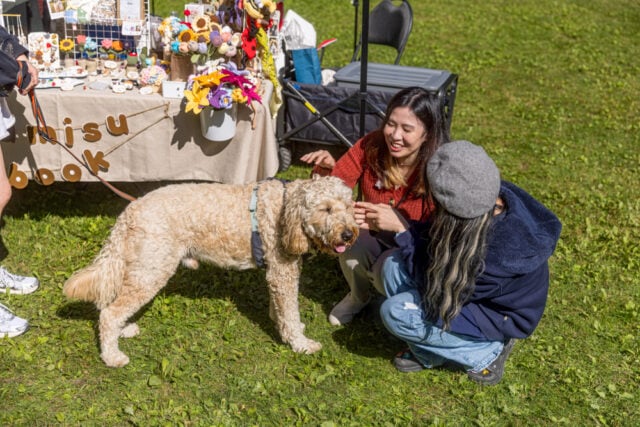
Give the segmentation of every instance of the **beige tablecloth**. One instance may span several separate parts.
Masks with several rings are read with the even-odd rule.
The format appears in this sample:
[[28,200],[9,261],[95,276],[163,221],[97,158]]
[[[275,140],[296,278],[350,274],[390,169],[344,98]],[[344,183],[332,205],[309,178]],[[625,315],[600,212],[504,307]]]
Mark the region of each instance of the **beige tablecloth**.
[[[48,126],[56,130],[57,140],[71,146],[72,152],[82,159],[83,153],[94,159],[104,158],[99,174],[103,179],[113,182],[203,180],[230,183],[246,183],[274,176],[278,168],[278,153],[274,124],[268,106],[273,86],[267,80],[263,85],[263,104],[253,102],[254,112],[246,106],[238,106],[236,136],[225,142],[210,142],[202,137],[198,116],[185,112],[181,100],[164,98],[160,94],[142,95],[135,89],[124,94],[115,94],[109,90],[99,91],[80,86],[66,92],[59,89],[38,89],[36,93]],[[13,163],[32,180],[37,170],[50,171],[57,181],[64,180],[62,170],[70,164],[79,164],[63,148],[51,143],[41,143],[38,138],[30,138],[27,127],[35,124],[28,97],[19,95],[14,90],[9,99],[10,109],[16,117],[16,142],[0,142],[7,168]],[[97,181],[95,177],[82,167],[80,181]],[[110,121],[112,130],[119,134],[128,129],[127,134],[113,135],[106,124]],[[85,140],[99,138],[95,143]],[[38,141],[32,145],[30,139]]]

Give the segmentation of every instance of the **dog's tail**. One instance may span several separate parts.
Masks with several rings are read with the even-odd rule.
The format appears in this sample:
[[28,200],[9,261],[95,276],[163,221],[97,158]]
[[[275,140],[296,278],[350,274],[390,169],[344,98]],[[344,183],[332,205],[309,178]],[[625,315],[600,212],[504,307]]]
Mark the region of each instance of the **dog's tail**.
[[116,223],[102,249],[92,264],[85,268],[74,273],[64,284],[63,292],[68,298],[91,302],[95,303],[99,311],[109,305],[117,296],[123,283],[125,267],[122,255],[125,251],[126,222],[121,217]]

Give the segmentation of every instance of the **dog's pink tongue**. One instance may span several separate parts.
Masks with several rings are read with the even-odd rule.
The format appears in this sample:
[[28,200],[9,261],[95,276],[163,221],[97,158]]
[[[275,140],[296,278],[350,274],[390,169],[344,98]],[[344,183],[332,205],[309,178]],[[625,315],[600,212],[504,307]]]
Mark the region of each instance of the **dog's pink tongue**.
[[334,251],[338,253],[342,253],[345,252],[346,249],[346,245],[337,245],[339,246],[335,246]]

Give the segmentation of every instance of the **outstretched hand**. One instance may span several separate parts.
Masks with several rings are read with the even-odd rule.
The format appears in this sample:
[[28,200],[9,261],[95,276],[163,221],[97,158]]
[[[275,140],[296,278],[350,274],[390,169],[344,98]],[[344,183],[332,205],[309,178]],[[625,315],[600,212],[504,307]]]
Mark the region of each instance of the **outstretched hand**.
[[365,202],[356,202],[354,211],[356,223],[363,229],[378,231],[383,231],[402,232],[406,230],[409,225],[399,212],[389,205],[385,204],[376,204]]
[[324,150],[318,150],[306,154],[301,157],[300,160],[305,163],[331,170],[334,168],[336,161],[328,151]]

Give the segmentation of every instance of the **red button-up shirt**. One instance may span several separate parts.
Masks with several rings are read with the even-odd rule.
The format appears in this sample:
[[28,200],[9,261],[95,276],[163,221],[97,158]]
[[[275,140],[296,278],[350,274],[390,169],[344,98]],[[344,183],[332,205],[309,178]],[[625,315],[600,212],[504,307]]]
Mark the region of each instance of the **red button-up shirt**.
[[[382,182],[367,162],[364,148],[364,144],[375,143],[379,139],[384,137],[381,131],[375,131],[366,135],[355,143],[337,162],[331,171],[331,175],[341,178],[347,186],[354,188],[359,182],[363,200],[372,203],[384,203],[393,206],[408,220],[423,221],[428,217],[433,208],[432,204],[428,201],[426,196],[418,195],[409,190],[418,177],[420,170],[414,170],[406,185],[388,189],[382,187]],[[315,166],[314,172],[326,175],[327,171]]]

